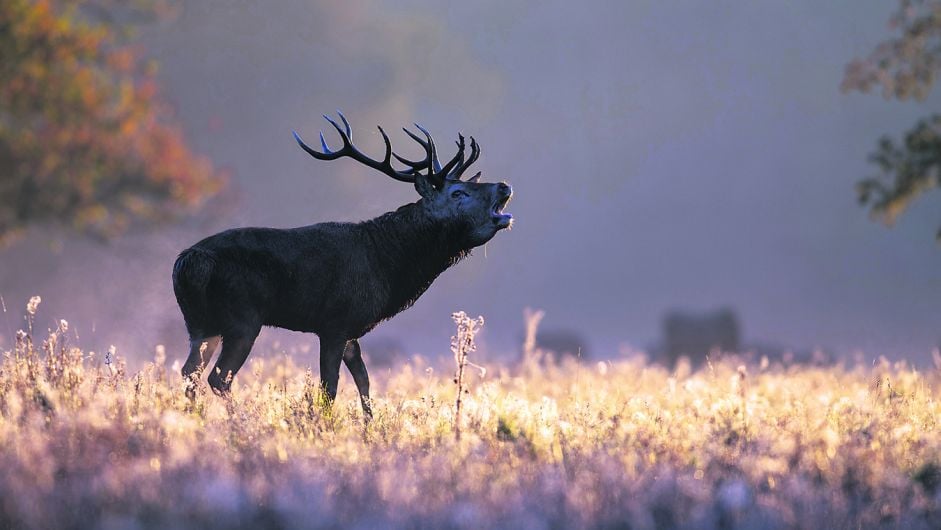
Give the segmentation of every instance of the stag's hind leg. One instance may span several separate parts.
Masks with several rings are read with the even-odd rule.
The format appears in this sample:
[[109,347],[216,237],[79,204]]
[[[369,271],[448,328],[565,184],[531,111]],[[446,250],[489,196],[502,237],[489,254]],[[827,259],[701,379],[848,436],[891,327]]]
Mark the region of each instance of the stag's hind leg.
[[190,350],[188,358],[182,368],[181,372],[185,382],[185,391],[187,396],[192,400],[195,396],[195,388],[196,382],[217,349],[220,339],[219,335],[205,338],[191,338],[190,343]]
[[256,327],[248,331],[224,334],[222,338],[222,350],[218,360],[208,377],[209,384],[218,395],[228,395],[232,380],[244,363],[250,352],[261,327]]
[[320,368],[321,386],[327,400],[331,404],[336,398],[338,386],[339,372],[347,342],[342,339],[332,339],[321,336],[320,343]]
[[354,339],[347,342],[343,355],[343,360],[351,374],[357,387],[361,400],[365,421],[369,422],[372,418],[372,413],[369,392],[369,379],[365,364],[362,358],[360,345],[358,340]]

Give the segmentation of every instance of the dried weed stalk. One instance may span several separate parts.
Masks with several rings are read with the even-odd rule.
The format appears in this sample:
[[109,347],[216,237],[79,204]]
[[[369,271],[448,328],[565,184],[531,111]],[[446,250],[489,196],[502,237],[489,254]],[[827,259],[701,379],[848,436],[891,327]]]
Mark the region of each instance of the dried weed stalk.
[[[455,439],[460,439],[461,412],[463,395],[466,391],[464,387],[464,376],[465,366],[470,363],[467,358],[469,352],[476,351],[475,337],[484,324],[483,316],[479,316],[475,319],[468,317],[464,311],[452,313],[452,317],[457,327],[457,334],[451,338],[451,347],[457,367],[457,371],[454,381],[457,386],[457,396],[455,406],[454,431]],[[482,373],[486,372],[481,367]]]

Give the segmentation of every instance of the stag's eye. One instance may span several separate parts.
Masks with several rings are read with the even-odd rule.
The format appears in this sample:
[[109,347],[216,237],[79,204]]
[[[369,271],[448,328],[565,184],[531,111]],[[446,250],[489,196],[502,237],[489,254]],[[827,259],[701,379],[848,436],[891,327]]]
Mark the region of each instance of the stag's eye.
[[469,196],[465,191],[461,190],[456,190],[451,193],[451,197],[454,199],[460,199],[458,198]]

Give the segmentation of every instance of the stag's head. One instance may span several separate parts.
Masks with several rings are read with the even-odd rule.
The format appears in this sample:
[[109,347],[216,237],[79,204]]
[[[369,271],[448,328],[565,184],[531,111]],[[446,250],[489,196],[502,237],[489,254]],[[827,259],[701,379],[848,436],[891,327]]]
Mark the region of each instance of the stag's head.
[[[427,130],[416,123],[424,138],[407,129],[402,129],[426,151],[424,159],[412,161],[393,152],[389,138],[382,128],[378,127],[386,148],[385,155],[382,161],[375,160],[362,153],[352,144],[352,129],[342,113],[338,113],[342,122],[343,127],[328,116],[324,116],[338,132],[343,144],[341,148],[332,151],[328,146],[321,131],[320,137],[323,152],[318,152],[303,142],[295,131],[294,136],[300,146],[313,157],[322,160],[332,160],[342,157],[348,157],[379,171],[399,181],[411,183],[422,197],[418,204],[429,217],[437,221],[458,227],[471,246],[479,246],[490,240],[498,231],[512,226],[512,214],[502,212],[512,195],[512,188],[504,182],[496,183],[480,183],[480,172],[462,181],[463,174],[479,158],[480,148],[472,136],[469,143],[470,153],[466,153],[468,146],[463,135],[458,135],[457,152],[452,159],[442,166],[437,157],[436,145]],[[394,157],[405,169],[396,169],[391,162]]]

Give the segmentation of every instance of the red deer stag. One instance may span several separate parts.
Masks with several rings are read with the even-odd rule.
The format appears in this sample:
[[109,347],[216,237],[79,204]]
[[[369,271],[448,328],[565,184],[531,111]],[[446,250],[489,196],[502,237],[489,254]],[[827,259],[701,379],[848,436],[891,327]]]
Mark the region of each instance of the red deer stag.
[[[192,397],[195,382],[222,340],[222,351],[207,380],[212,389],[220,395],[228,394],[231,381],[244,363],[262,326],[272,326],[318,334],[320,341],[320,370],[322,387],[329,402],[335,399],[341,362],[346,364],[358,388],[365,417],[370,419],[369,382],[358,339],[381,322],[410,307],[438,275],[512,224],[512,215],[502,212],[513,192],[507,183],[479,183],[480,172],[464,181],[460,179],[481,153],[475,140],[470,137],[470,154],[465,158],[465,139],[459,134],[456,155],[442,167],[431,134],[416,124],[425,138],[404,129],[426,151],[423,159],[414,162],[393,152],[388,135],[379,127],[386,149],[382,160],[371,159],[353,145],[351,127],[341,113],[342,128],[328,116],[324,116],[338,132],[343,146],[335,151],[328,147],[321,131],[322,153],[310,147],[294,132],[299,147],[318,160],[352,159],[400,181],[413,184],[421,199],[373,219],[358,223],[327,222],[290,229],[260,228],[236,228],[213,235],[182,251],[175,263],[172,274],[174,291],[190,338],[190,352],[181,372],[188,381],[187,392]],[[405,168],[394,168],[393,158]]]

